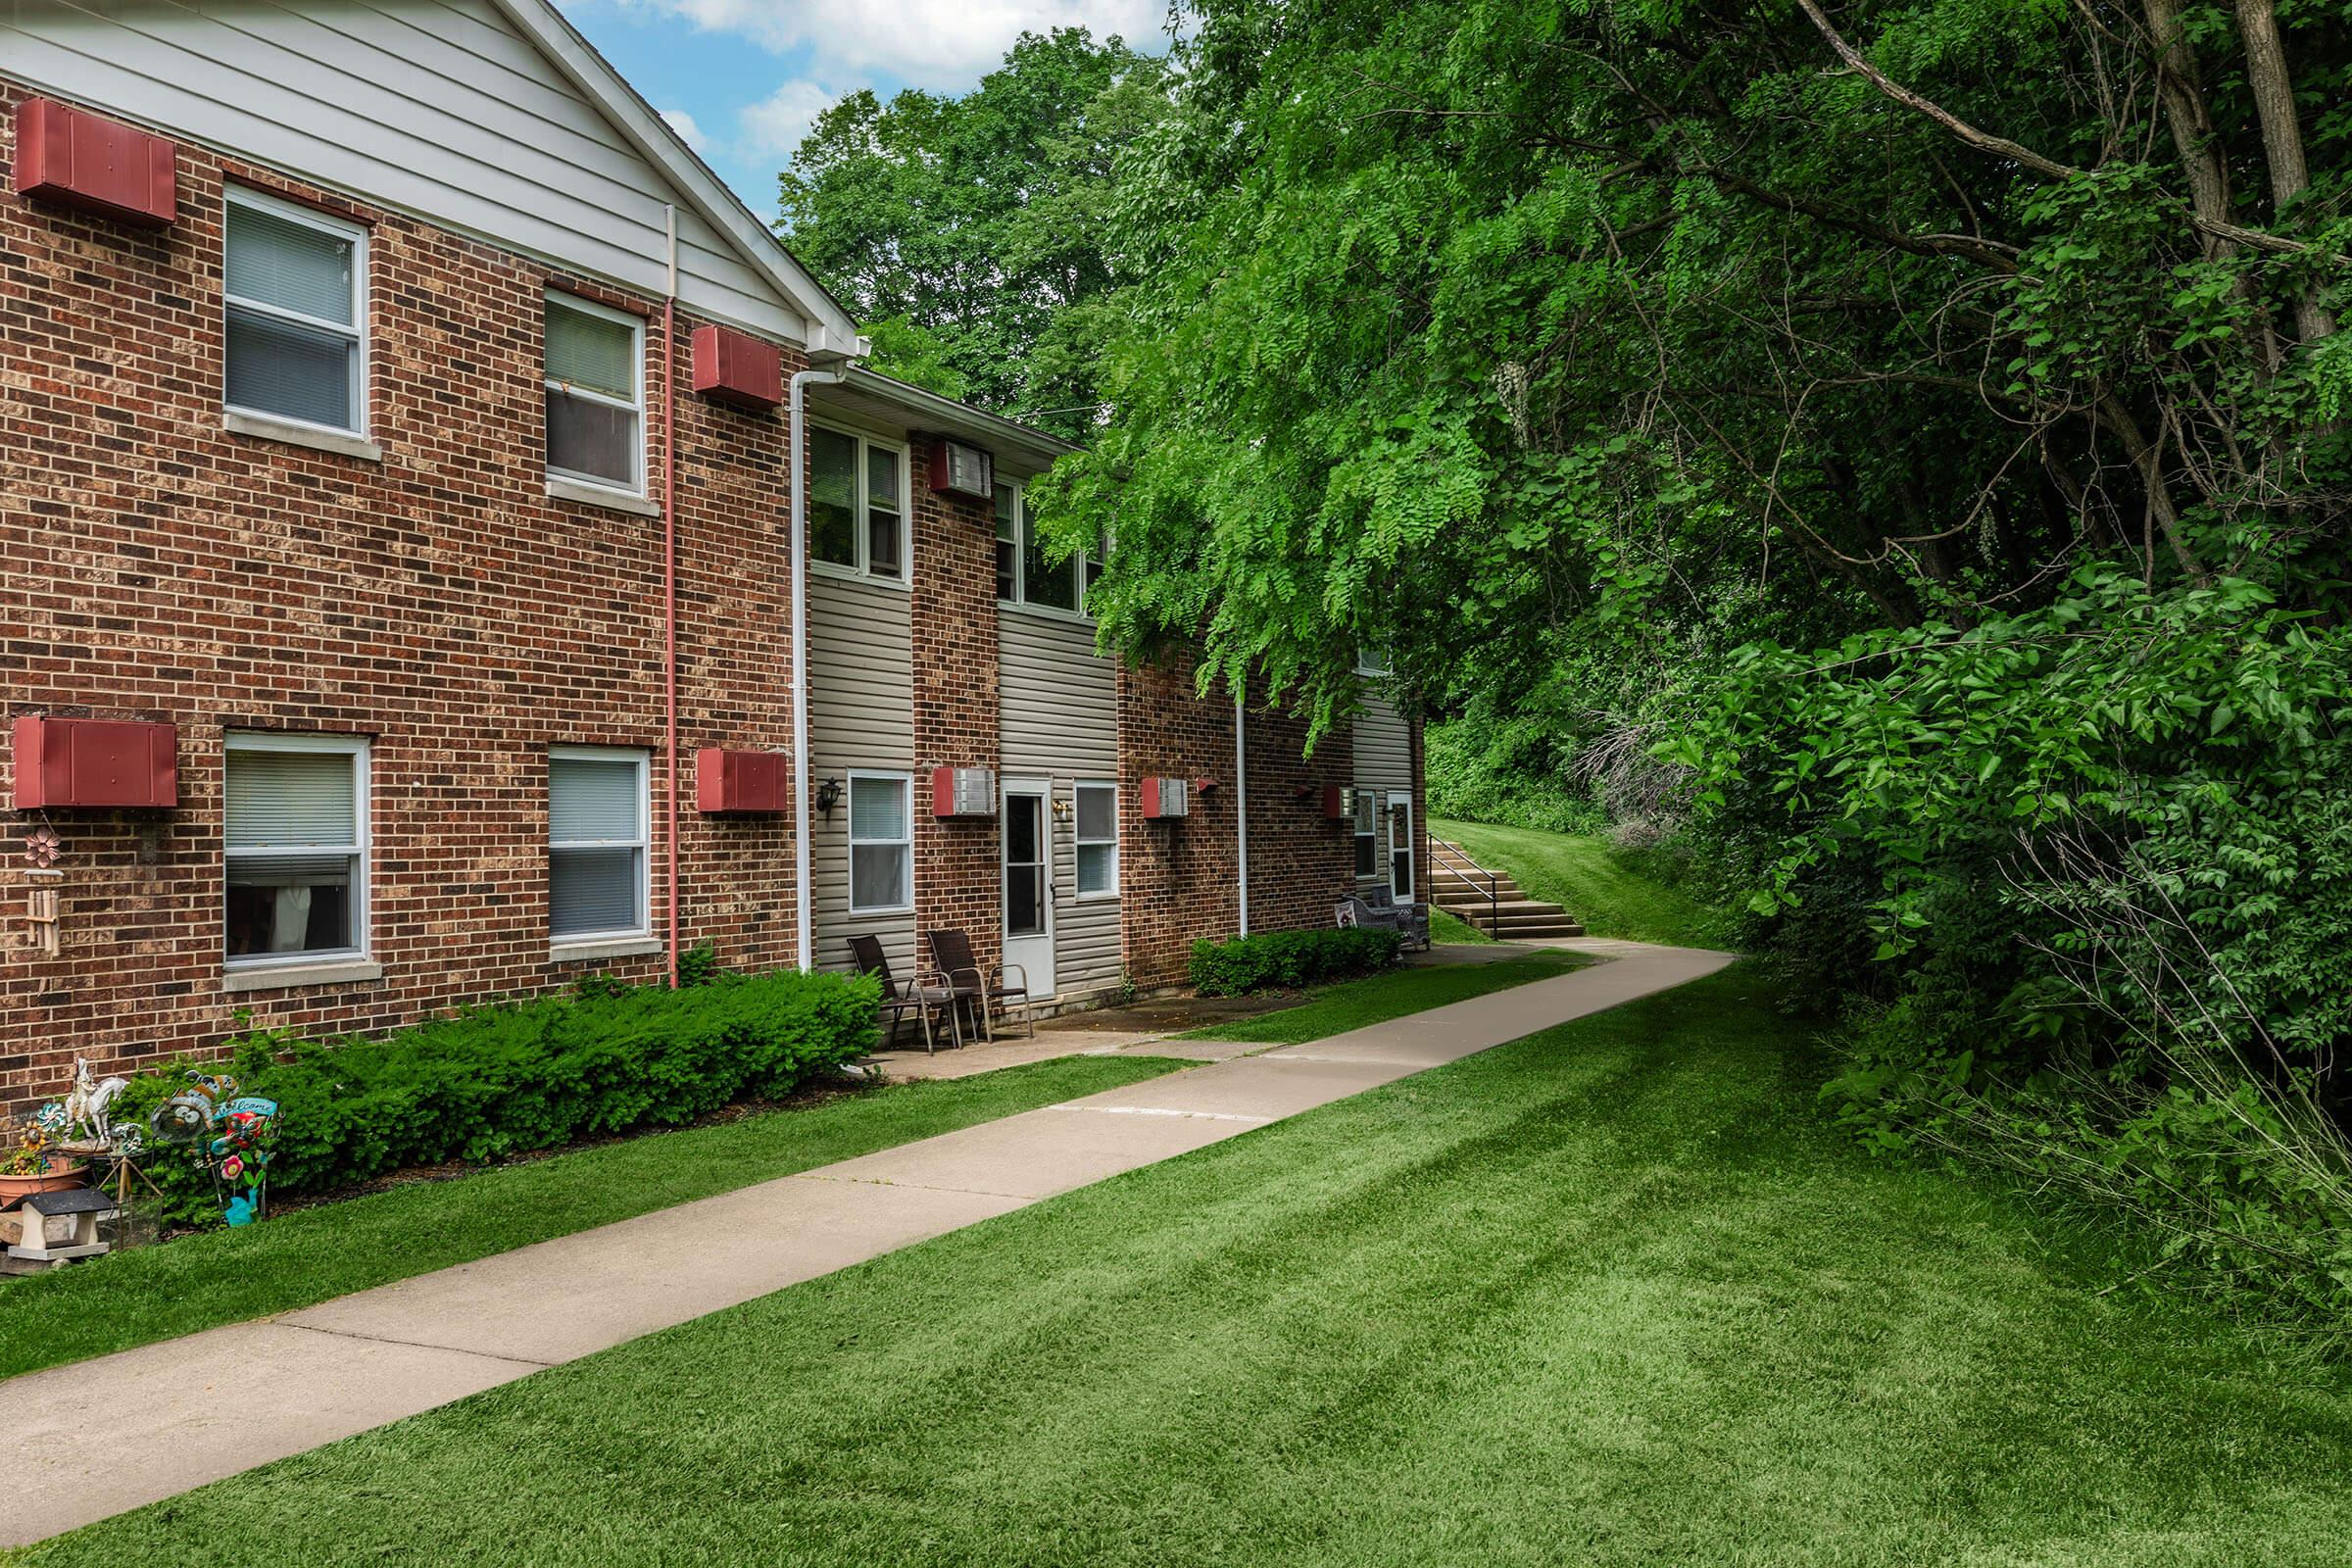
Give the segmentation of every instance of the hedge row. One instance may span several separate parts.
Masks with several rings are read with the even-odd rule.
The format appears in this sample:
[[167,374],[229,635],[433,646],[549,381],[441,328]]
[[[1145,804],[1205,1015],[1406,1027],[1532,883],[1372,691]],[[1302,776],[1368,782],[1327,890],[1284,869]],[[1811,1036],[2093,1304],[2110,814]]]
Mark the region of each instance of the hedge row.
[[[676,991],[658,985],[483,1005],[380,1038],[307,1040],[282,1031],[259,1032],[231,1044],[239,1092],[279,1102],[279,1131],[270,1171],[274,1191],[328,1191],[412,1166],[491,1160],[602,1135],[685,1122],[741,1099],[781,1097],[814,1072],[863,1055],[877,1044],[879,984],[865,977],[787,972],[756,976],[725,975]],[[185,1085],[184,1062],[135,1081],[122,1108],[140,1110]]]
[[1192,949],[1188,975],[1194,987],[1203,995],[1239,995],[1266,989],[1289,988],[1380,971],[1396,965],[1400,952],[1401,934],[1389,928],[1333,928],[1275,932],[1222,941],[1199,940]]

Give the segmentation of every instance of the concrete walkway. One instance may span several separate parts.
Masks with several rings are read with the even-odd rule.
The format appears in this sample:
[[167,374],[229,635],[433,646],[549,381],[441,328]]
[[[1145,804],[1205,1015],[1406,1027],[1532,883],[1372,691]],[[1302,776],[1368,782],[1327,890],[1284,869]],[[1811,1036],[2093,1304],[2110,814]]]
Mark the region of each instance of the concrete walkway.
[[0,1544],[23,1544],[319,1446],[1249,1130],[1563,1022],[1696,979],[1729,963],[1728,955],[1591,940],[1554,943],[1612,961],[1317,1041],[1225,1060],[707,1199],[282,1314],[10,1380],[4,1387],[12,1416],[0,1446],[11,1504],[0,1517]]

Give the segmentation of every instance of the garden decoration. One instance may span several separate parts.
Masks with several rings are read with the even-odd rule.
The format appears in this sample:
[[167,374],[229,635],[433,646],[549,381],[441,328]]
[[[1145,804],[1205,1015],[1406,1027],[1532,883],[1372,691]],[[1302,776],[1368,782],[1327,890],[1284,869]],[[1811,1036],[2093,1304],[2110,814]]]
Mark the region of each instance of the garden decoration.
[[111,1105],[127,1088],[127,1080],[118,1076],[94,1083],[87,1057],[76,1056],[71,1090],[62,1104],[68,1144],[89,1147],[92,1152],[110,1149],[115,1142],[111,1125]]
[[191,1147],[198,1164],[212,1175],[226,1224],[238,1227],[262,1218],[266,1212],[267,1169],[275,1133],[278,1107],[274,1101],[257,1097],[238,1097],[236,1079],[192,1071],[188,1075],[194,1086],[166,1101],[150,1117],[152,1129],[162,1142]]
[[31,1194],[80,1186],[86,1166],[63,1147],[67,1125],[63,1106],[53,1102],[37,1110],[24,1125],[13,1148],[0,1156],[0,1207],[5,1207]]

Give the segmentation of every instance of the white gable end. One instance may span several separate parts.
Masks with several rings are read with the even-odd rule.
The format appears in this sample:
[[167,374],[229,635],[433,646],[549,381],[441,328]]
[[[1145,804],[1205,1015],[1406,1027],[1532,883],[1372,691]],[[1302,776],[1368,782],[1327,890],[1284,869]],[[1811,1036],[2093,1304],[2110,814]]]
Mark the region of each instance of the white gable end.
[[849,351],[852,323],[542,0],[15,0],[0,9],[0,74],[594,277],[654,297],[666,289],[665,208],[678,208],[680,302],[687,311],[832,353]]

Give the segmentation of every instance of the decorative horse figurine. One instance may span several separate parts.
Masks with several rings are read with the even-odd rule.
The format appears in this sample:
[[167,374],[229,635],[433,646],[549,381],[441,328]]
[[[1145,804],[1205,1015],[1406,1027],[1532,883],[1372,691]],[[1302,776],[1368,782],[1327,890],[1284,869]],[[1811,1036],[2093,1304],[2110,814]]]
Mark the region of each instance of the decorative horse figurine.
[[63,1103],[67,1132],[70,1139],[103,1144],[111,1140],[111,1105],[128,1086],[122,1077],[113,1077],[95,1083],[87,1058],[76,1056],[72,1086]]

